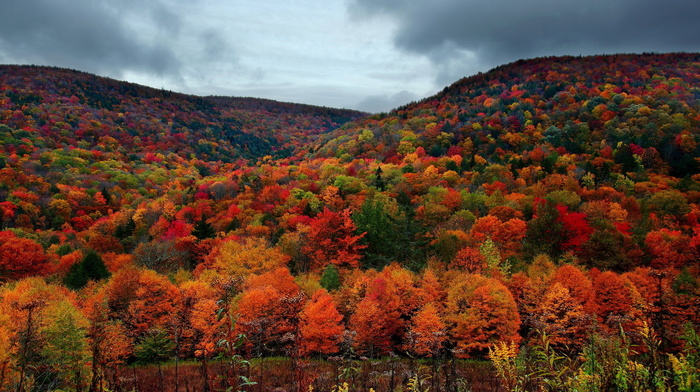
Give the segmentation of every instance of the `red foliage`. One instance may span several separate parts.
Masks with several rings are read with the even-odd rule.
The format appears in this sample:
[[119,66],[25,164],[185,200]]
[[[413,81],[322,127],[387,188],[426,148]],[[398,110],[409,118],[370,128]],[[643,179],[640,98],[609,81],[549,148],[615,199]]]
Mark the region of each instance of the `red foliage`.
[[316,271],[320,271],[330,263],[342,267],[357,267],[362,256],[361,250],[367,247],[359,242],[364,235],[355,235],[356,226],[350,217],[350,209],[337,213],[326,208],[310,222],[310,228],[307,238],[307,243],[302,250],[307,254],[311,261],[311,268]]
[[49,268],[48,258],[41,245],[29,239],[16,237],[14,233],[7,231],[2,231],[0,234],[0,281],[14,280],[34,275],[39,275],[48,272]]

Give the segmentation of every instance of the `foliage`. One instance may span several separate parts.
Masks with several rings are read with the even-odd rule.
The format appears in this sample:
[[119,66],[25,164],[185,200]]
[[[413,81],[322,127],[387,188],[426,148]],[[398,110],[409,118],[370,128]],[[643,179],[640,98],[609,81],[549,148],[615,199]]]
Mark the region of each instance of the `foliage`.
[[[66,389],[116,389],[123,362],[132,361],[157,329],[174,344],[169,358],[198,360],[206,379],[213,382],[216,365],[207,365],[215,357],[288,355],[297,386],[311,385],[305,357],[335,354],[346,357],[394,355],[433,359],[430,378],[414,369],[402,375],[415,389],[456,390],[448,359],[485,356],[489,349],[509,388],[561,390],[682,390],[696,384],[697,345],[682,337],[682,325],[700,326],[700,216],[698,54],[658,54],[544,58],[520,61],[458,81],[435,96],[377,115],[252,99],[188,96],[54,68],[3,65],[0,79],[0,389],[32,389],[36,382]],[[252,368],[241,364],[217,375],[232,389]],[[244,345],[224,347],[241,333],[248,337]],[[392,391],[400,387],[399,374],[390,368]],[[370,373],[365,363],[352,374]],[[255,369],[264,381],[264,365]],[[348,378],[348,388],[361,389]]]

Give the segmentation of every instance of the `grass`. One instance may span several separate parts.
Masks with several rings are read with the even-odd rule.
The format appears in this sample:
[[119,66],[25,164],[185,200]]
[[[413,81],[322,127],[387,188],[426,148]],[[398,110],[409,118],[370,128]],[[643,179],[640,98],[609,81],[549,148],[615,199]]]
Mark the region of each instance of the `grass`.
[[[436,362],[401,358],[370,359],[361,361],[336,359],[324,360],[294,360],[290,358],[261,358],[250,361],[250,365],[237,368],[235,374],[224,362],[213,362],[209,364],[209,385],[211,391],[229,391],[264,392],[270,391],[303,392],[332,392],[338,386],[348,383],[348,392],[392,392],[396,391],[467,392],[497,391],[500,386],[491,363],[487,361],[461,360]],[[174,362],[161,365],[162,380],[156,365],[122,367],[118,372],[110,389],[141,392],[158,392],[167,391],[186,392],[203,391],[205,383],[199,362],[179,362],[177,389]],[[251,381],[247,385],[242,385],[245,379]],[[412,388],[407,387],[412,383]]]

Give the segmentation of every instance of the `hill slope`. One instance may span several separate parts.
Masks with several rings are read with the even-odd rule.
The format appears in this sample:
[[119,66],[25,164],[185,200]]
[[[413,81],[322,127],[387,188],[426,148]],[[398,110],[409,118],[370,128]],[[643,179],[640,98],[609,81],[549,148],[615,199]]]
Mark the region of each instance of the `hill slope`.
[[[35,379],[74,389],[73,379],[91,371],[65,373],[67,360],[99,370],[94,375],[118,374],[152,347],[164,353],[169,342],[181,342],[176,356],[201,360],[204,379],[207,360],[219,355],[293,356],[340,355],[346,358],[404,356],[434,358],[495,356],[511,364],[519,342],[534,348],[521,351],[532,390],[559,383],[560,390],[594,378],[580,378],[592,369],[627,390],[631,379],[672,390],[674,382],[697,370],[658,361],[667,354],[687,350],[678,360],[687,363],[700,344],[689,326],[700,327],[700,181],[698,170],[700,54],[670,54],[551,58],[520,61],[455,83],[438,95],[382,115],[360,118],[328,133],[325,129],[361,114],[252,99],[184,96],[60,70],[5,67],[0,102],[0,334],[0,352],[32,352],[25,358],[10,356],[5,359],[8,380]],[[316,369],[284,365],[295,382]],[[60,348],[66,335],[85,353],[77,356]],[[262,387],[278,372],[250,370]],[[119,377],[109,377],[109,389],[134,389]],[[372,364],[368,360],[361,373],[373,375]],[[239,341],[240,348],[217,343]],[[33,316],[37,326],[28,337]]]
[[242,158],[255,160],[266,155],[282,157],[294,154],[317,135],[335,128],[350,120],[364,116],[360,112],[277,102],[263,99],[202,97],[173,93],[65,69],[24,66],[0,66],[0,122],[43,138],[46,148],[80,147],[91,149],[115,143],[141,158],[146,152],[175,153],[186,157],[195,153],[201,160],[230,162]]
[[[558,158],[570,154],[582,169],[595,172],[598,181],[605,180],[610,169],[622,173],[641,169],[667,173],[680,177],[698,172],[700,108],[700,56],[696,54],[658,54],[544,58],[520,61],[499,67],[489,72],[460,80],[433,97],[397,109],[387,114],[362,120],[325,136],[325,142],[315,146],[319,156],[344,156],[373,158],[388,162],[400,161],[418,148],[433,157],[460,155],[480,156],[490,162],[510,163],[520,167],[534,161],[565,170]],[[590,164],[599,157],[612,160],[620,168],[591,169]],[[635,154],[641,158],[641,162],[634,161]]]

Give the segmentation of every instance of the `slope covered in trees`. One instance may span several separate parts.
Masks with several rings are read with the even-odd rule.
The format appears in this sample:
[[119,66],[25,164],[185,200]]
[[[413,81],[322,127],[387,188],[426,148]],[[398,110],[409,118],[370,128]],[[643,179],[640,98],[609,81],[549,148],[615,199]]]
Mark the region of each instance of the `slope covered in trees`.
[[[0,388],[47,378],[65,390],[105,384],[117,389],[122,364],[192,358],[200,361],[205,386],[215,379],[208,363],[226,357],[227,386],[236,387],[245,366],[240,357],[376,357],[394,354],[436,359],[491,356],[508,386],[524,382],[517,351],[544,367],[527,382],[612,388],[628,380],[679,389],[696,375],[700,294],[700,175],[698,168],[700,132],[700,56],[696,54],[650,54],[536,59],[512,63],[458,82],[434,97],[383,114],[360,118],[355,113],[249,99],[191,97],[73,74],[74,82],[61,82],[62,70],[8,67],[2,72],[0,198],[2,252],[0,262],[0,354]],[[454,387],[453,374],[434,368],[430,386]],[[597,355],[616,363],[616,376],[595,369]],[[303,365],[293,373],[306,383],[321,382],[323,377],[303,373]],[[242,148],[246,140],[260,142],[260,150]],[[230,126],[246,137],[225,138]],[[72,346],[57,338],[70,332]]]

